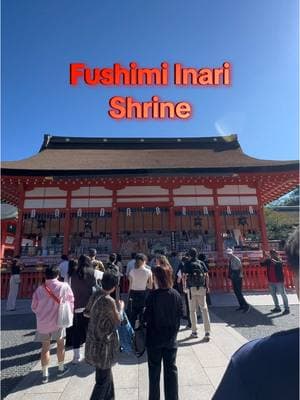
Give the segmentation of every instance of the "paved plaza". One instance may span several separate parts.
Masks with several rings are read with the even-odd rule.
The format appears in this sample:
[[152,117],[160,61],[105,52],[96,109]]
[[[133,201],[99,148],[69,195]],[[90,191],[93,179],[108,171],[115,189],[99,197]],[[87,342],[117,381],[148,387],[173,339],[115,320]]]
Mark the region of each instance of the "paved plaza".
[[[216,294],[212,295],[213,306],[210,310],[212,323],[212,341],[204,344],[201,340],[203,328],[200,323],[199,339],[189,339],[190,330],[186,330],[183,322],[178,338],[179,344],[177,360],[179,375],[179,384],[180,400],[198,399],[205,400],[211,398],[224,372],[232,354],[249,339],[269,334],[284,328],[288,329],[297,326],[299,321],[298,302],[295,294],[288,295],[291,306],[291,315],[278,317],[269,314],[273,302],[268,294],[247,294],[247,299],[253,307],[248,314],[233,312],[237,302],[232,294]],[[61,379],[56,379],[56,359],[55,354],[51,354],[50,380],[48,384],[41,384],[40,363],[36,361],[38,357],[36,344],[32,344],[33,331],[30,327],[27,333],[21,329],[22,323],[30,319],[30,303],[27,299],[18,302],[19,308],[15,317],[6,312],[2,301],[3,315],[3,320],[16,319],[20,322],[15,328],[19,335],[10,327],[8,331],[2,326],[2,340],[4,344],[2,352],[3,362],[5,367],[6,356],[10,356],[8,368],[15,364],[25,361],[17,351],[10,354],[6,348],[7,336],[14,340],[25,342],[26,349],[33,359],[27,366],[28,370],[24,378],[19,380],[19,384],[9,388],[10,394],[4,399],[11,400],[80,400],[89,399],[94,383],[94,369],[83,362],[76,366],[72,366],[69,374]],[[119,362],[113,369],[117,400],[129,399],[136,400],[147,400],[148,394],[148,384],[147,361],[145,356],[138,360],[133,356],[120,355]],[[72,356],[72,351],[68,350],[66,354],[66,361],[70,363]],[[20,348],[23,344],[17,343]]]

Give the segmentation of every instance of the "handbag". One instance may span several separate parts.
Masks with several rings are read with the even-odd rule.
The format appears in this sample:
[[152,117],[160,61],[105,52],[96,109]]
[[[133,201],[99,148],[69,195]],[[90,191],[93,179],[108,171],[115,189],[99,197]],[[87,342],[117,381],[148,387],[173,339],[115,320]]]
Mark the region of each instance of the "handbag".
[[121,316],[121,324],[118,328],[118,331],[120,343],[121,352],[129,353],[133,353],[134,351],[133,345],[134,339],[134,331],[128,319],[127,315],[125,311],[124,310]]
[[73,324],[73,312],[72,312],[70,303],[66,300],[65,295],[67,286],[63,285],[60,294],[60,298],[57,298],[49,288],[45,285],[44,286],[45,290],[46,290],[50,297],[51,297],[59,304],[58,311],[57,319],[57,323],[56,323],[58,328],[67,328],[72,326]]

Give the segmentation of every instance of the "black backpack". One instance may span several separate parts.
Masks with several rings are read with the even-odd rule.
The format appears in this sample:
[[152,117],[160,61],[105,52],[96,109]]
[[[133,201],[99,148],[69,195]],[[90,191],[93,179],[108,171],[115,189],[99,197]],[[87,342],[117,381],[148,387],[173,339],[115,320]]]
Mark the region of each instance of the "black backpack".
[[189,264],[190,270],[188,274],[187,281],[187,286],[188,288],[195,287],[199,290],[199,287],[206,287],[206,275],[205,277],[206,271],[206,267],[205,265],[202,261],[198,260],[194,260],[196,261],[190,261]]

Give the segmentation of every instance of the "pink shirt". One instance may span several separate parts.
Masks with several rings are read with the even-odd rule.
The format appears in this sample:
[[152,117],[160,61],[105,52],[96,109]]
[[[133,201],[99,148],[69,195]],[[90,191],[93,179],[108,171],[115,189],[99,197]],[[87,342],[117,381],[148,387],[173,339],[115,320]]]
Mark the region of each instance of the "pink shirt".
[[[59,304],[50,296],[42,284],[35,291],[33,295],[31,308],[36,315],[37,327],[37,331],[42,334],[55,332],[59,329],[57,326],[57,321]],[[66,301],[70,302],[72,310],[74,306],[74,298],[73,293],[70,287],[67,283],[61,282],[57,279],[46,280],[46,285],[52,292],[57,298],[60,298],[60,293],[62,286],[67,287],[64,289]]]

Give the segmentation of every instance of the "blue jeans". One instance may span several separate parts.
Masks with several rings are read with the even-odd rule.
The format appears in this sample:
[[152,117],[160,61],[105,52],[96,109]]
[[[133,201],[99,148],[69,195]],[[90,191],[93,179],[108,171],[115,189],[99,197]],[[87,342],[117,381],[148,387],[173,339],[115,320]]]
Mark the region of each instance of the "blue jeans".
[[281,296],[283,301],[284,307],[287,311],[289,308],[288,299],[285,290],[284,283],[282,282],[273,283],[269,282],[269,287],[275,306],[275,307],[279,308],[279,303],[277,295],[278,292]]

